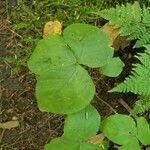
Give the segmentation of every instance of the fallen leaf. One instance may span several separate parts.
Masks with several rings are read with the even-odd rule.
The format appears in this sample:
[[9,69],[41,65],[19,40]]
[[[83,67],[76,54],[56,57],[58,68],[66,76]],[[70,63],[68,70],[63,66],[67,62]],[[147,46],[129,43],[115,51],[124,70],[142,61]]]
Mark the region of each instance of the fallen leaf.
[[62,32],[62,26],[60,22],[58,21],[56,21],[52,22],[54,21],[51,21],[47,22],[44,26],[43,33],[43,37],[46,37],[51,34],[61,34]]
[[90,138],[89,141],[90,143],[94,144],[98,144],[102,143],[105,137],[104,134],[101,133],[101,134],[96,135]]
[[119,33],[118,29],[114,28],[113,26],[108,23],[106,23],[102,28],[103,32],[104,30],[106,34],[107,32],[108,35],[112,40],[113,41],[118,37]]
[[129,46],[130,42],[127,37],[123,36],[120,36],[119,33],[119,29],[115,28],[114,26],[109,24],[110,23],[106,23],[102,28],[102,29],[111,39],[113,44],[112,47],[116,50],[123,49],[128,46]]
[[146,149],[146,150],[150,150],[150,146],[149,145]]
[[0,128],[7,129],[9,129],[14,128],[19,126],[19,121],[15,120],[16,121],[10,121],[2,123],[0,123]]

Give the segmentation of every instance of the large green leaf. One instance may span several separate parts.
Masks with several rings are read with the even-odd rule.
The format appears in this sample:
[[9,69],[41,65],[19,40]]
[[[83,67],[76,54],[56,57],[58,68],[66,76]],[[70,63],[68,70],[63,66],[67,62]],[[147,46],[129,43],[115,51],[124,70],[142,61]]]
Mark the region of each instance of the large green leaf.
[[64,38],[66,42],[71,48],[75,55],[79,64],[88,65],[86,66],[93,67],[100,67],[104,65],[108,59],[113,57],[113,52],[114,54],[113,48],[110,46],[112,45],[111,41],[107,35],[99,28],[95,27],[91,25],[77,23],[69,26],[64,30]]
[[97,134],[98,130],[99,130],[100,122],[100,116],[96,109],[93,106],[89,105],[89,106],[78,112],[67,116],[67,117],[65,121],[64,130],[64,134],[63,136],[67,138],[72,139],[79,141],[86,140],[91,137]]
[[52,140],[49,144],[45,145],[45,146],[44,150],[99,150],[99,146],[97,145],[92,144],[88,143],[82,142],[73,141],[73,139],[69,140],[61,137],[62,138],[57,138]]
[[131,139],[132,141],[132,137],[135,136],[136,136],[137,128],[136,130],[136,125],[133,119],[130,117],[126,115],[116,114],[117,115],[113,115],[105,119],[101,124],[101,131],[103,132],[106,137],[115,143],[122,145],[123,145],[127,144]]
[[150,127],[147,121],[144,117],[140,117],[138,118],[137,119],[137,125],[138,139],[140,140],[143,145],[149,145],[150,143]]
[[39,42],[36,48],[32,54],[29,60],[28,61],[28,66],[31,71],[36,74],[40,74],[38,75],[44,74],[48,71],[55,68],[56,67],[64,67],[70,65],[72,65],[76,63],[76,60],[72,52],[68,46],[67,47],[63,39],[60,35],[51,35],[47,38],[45,38],[40,41]]
[[95,87],[87,71],[79,65],[71,65],[73,66],[64,67],[48,70],[50,71],[45,72],[45,74],[37,78],[36,91],[36,95],[38,103],[40,110],[50,112],[67,114],[76,112],[86,107],[90,102],[93,99],[95,91]]

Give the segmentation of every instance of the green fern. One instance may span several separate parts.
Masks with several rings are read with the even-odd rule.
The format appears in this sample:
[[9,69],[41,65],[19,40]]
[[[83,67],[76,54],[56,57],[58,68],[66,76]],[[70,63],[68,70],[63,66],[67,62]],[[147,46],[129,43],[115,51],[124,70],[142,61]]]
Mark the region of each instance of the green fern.
[[127,3],[127,5],[116,6],[116,8],[106,9],[99,12],[94,13],[98,15],[99,15],[107,20],[109,20],[109,22],[112,26],[113,24],[115,28],[119,28],[120,35],[124,36],[128,36],[131,40],[137,39],[137,41],[135,45],[135,47],[140,47],[144,45],[145,44],[149,44],[150,42],[150,8],[146,8],[144,5],[142,9],[137,1],[133,4]]
[[111,92],[133,92],[133,93],[145,96],[150,96],[150,44],[144,47],[146,47],[147,48],[144,53],[141,53],[136,56],[139,60],[141,63],[134,64],[133,67],[132,71],[130,76],[126,78],[124,82],[121,83],[110,91]]
[[150,108],[150,97],[140,97],[140,99],[136,102],[134,107],[132,111],[131,112],[132,115],[135,115],[140,113],[144,113],[144,112],[149,110]]
[[141,96],[140,100],[137,101],[133,110],[131,113],[131,114],[135,114],[142,113],[149,110],[150,108],[150,44],[146,46],[145,45],[146,49],[144,53],[140,53],[135,57],[141,62],[136,64],[135,65],[134,63],[133,68],[130,76],[125,79],[125,81],[121,83],[117,86],[108,92],[132,92],[136,94],[141,95],[140,98]]

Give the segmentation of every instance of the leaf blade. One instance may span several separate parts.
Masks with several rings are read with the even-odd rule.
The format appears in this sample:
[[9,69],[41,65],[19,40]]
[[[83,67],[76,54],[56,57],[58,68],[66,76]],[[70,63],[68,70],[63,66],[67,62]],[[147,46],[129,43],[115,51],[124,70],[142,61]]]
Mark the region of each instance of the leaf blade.
[[112,57],[114,52],[112,46],[111,48],[112,43],[110,38],[107,36],[105,32],[98,28],[90,25],[77,23],[69,26],[64,30],[64,38],[66,42],[71,48],[74,53],[79,64],[82,64],[94,68],[102,66],[107,62],[105,61]]
[[78,112],[67,116],[66,120],[65,121],[64,130],[64,134],[63,136],[67,138],[72,138],[77,141],[81,141],[86,140],[95,135],[96,135],[99,129],[100,123],[100,116],[96,109],[92,106],[90,105],[88,106],[82,110]]

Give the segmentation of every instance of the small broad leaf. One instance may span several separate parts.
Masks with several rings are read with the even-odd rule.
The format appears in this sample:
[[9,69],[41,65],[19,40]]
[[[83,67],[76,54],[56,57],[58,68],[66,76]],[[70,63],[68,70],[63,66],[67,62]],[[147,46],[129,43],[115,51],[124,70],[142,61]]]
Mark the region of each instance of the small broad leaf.
[[44,150],[77,150],[79,146],[79,143],[71,141],[66,140],[62,138],[56,138],[54,139],[50,142],[51,143],[46,144]]
[[136,125],[133,119],[130,117],[126,115],[118,114],[114,115],[113,115],[105,119],[101,124],[101,130],[106,137],[115,143],[122,145],[123,145],[127,144],[131,139],[132,141],[132,137],[137,135],[136,134],[137,130],[136,129]]
[[76,60],[72,52],[65,44],[63,38],[59,35],[50,35],[50,36],[44,39],[40,40],[34,51],[31,56],[29,60],[28,61],[28,66],[29,68],[33,73],[41,75],[44,74],[50,70],[54,69],[57,67],[63,67],[71,65],[76,64]]
[[126,144],[120,147],[119,150],[134,150],[132,149],[136,150],[140,150],[140,146],[138,140],[137,141],[136,137],[132,137],[132,139],[130,139],[130,141]]
[[144,117],[140,117],[138,118],[137,119],[137,129],[138,135],[137,135],[139,140],[140,140],[143,145],[149,145],[150,143],[150,127],[147,121]]
[[111,58],[109,59],[107,64],[101,67],[100,68],[100,72],[105,75],[111,77],[116,77],[122,72],[124,65],[124,64],[119,57],[114,57],[116,58]]
[[67,138],[77,140],[77,141],[86,140],[95,135],[96,135],[99,129],[100,123],[100,116],[96,109],[92,106],[90,105],[88,106],[82,110],[78,112],[67,116],[66,120],[65,121],[64,130],[64,134],[63,136]]
[[57,68],[49,70],[43,75],[37,78],[36,91],[36,95],[38,103],[40,110],[44,111],[57,113],[68,114],[76,112],[86,107],[90,102],[93,99],[95,91],[95,87],[92,80],[88,74],[88,72],[79,65],[72,65],[72,66]]
[[97,145],[92,144],[83,142],[84,143],[80,143],[80,147],[77,149],[75,150],[99,150],[99,146]]
[[86,65],[90,67],[100,67],[104,65],[107,61],[109,58],[113,57],[114,50],[113,49],[111,46],[112,44],[111,40],[102,29],[95,27],[91,25],[85,24],[76,23],[69,26],[64,30],[64,38],[66,42],[71,48],[73,52],[76,57],[78,63],[81,64]]
[[46,144],[44,150],[99,150],[99,146],[97,145],[92,144],[88,143],[82,142],[73,141],[73,139],[69,140],[61,137],[62,138],[57,138],[52,140],[49,144]]

